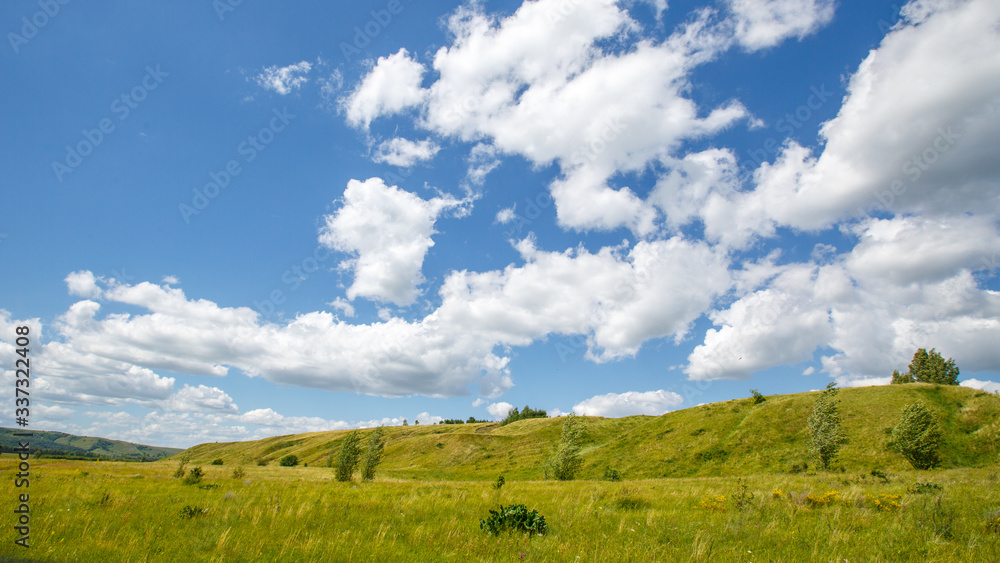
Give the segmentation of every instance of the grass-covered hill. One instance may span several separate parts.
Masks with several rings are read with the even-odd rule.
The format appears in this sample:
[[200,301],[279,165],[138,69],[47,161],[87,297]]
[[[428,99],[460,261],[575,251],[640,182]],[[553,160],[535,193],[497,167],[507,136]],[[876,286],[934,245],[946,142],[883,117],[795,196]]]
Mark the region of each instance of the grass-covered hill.
[[[150,446],[102,438],[78,436],[61,432],[0,428],[0,446],[3,452],[13,452],[19,441],[29,440],[31,452],[53,457],[73,457],[109,460],[156,460],[172,456],[183,451],[182,449]],[[13,433],[23,433],[32,432],[32,438],[15,437]]]
[[[668,413],[660,417],[642,416],[616,418],[585,417],[585,441],[581,478],[601,478],[607,467],[615,468],[631,479],[666,477],[713,476],[787,472],[796,464],[815,461],[808,451],[807,419],[819,392],[769,396],[765,402],[754,405],[750,399],[731,400]],[[888,435],[905,404],[920,400],[936,414],[944,431],[943,467],[991,466],[1000,463],[1000,396],[967,388],[918,384],[842,389],[838,395],[842,425],[848,440],[833,465],[849,471],[898,470],[910,468],[902,456],[887,450]],[[543,465],[560,438],[563,418],[522,419],[505,427],[495,423],[413,426],[387,428],[387,442],[380,474],[387,477],[425,479],[495,479],[501,472],[509,479],[541,479]],[[197,465],[221,458],[225,465],[254,465],[263,460],[274,466],[284,455],[293,454],[311,467],[325,466],[332,451],[335,455],[347,430],[277,437],[247,442],[201,444],[181,453]]]

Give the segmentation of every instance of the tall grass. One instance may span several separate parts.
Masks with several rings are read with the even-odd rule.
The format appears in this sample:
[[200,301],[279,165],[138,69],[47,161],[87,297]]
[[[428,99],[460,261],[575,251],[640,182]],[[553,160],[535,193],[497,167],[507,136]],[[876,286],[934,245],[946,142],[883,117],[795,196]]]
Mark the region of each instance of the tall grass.
[[[996,468],[890,473],[888,484],[867,474],[771,475],[626,481],[508,481],[499,491],[490,482],[452,481],[418,482],[394,479],[349,483],[334,482],[331,468],[248,467],[245,481],[231,479],[232,469],[206,466],[203,484],[219,485],[216,489],[185,485],[172,477],[175,463],[42,462],[33,466],[31,552],[12,552],[12,537],[4,539],[0,554],[27,556],[39,561],[239,561],[271,560],[340,561],[522,560],[529,561],[753,561],[853,560],[875,561],[986,561],[1000,559],[1000,536],[988,526],[1000,507],[1000,490]],[[524,503],[545,517],[549,531],[544,537],[509,534],[494,537],[479,530],[479,519],[499,504]],[[2,457],[0,467],[5,473],[14,469],[14,458]],[[180,515],[185,506],[208,510],[186,518]]]

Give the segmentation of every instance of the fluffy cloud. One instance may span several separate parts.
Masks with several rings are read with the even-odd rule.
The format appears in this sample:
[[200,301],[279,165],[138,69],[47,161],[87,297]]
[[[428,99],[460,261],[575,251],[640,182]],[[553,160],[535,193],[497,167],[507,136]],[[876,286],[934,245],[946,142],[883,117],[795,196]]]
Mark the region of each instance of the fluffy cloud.
[[1000,161],[991,157],[1000,151],[1000,91],[994,83],[981,78],[1000,74],[1000,4],[988,1],[912,3],[902,12],[908,19],[902,21],[862,63],[851,78],[846,98],[837,116],[821,126],[822,152],[818,155],[790,140],[774,164],[765,163],[755,172],[756,189],[709,202],[706,216],[707,229],[725,229],[724,223],[735,224],[748,233],[772,234],[777,224],[805,230],[825,228],[842,218],[884,212],[938,216],[968,213],[997,215],[1000,189]]
[[638,415],[647,415],[658,416],[683,403],[684,399],[679,394],[662,390],[645,392],[627,392],[619,394],[611,393],[596,396],[583,401],[573,407],[573,412],[578,415],[609,417],[620,417]]
[[729,9],[733,14],[736,38],[747,51],[755,51],[776,45],[788,37],[796,37],[800,39],[812,33],[832,20],[835,8],[835,0],[728,0]]
[[367,128],[373,120],[380,116],[395,114],[405,109],[420,104],[426,93],[420,88],[425,67],[410,57],[406,49],[401,49],[396,53],[387,57],[380,57],[373,68],[364,79],[351,93],[344,102],[348,122],[354,126]]
[[96,279],[93,273],[89,271],[77,271],[69,274],[64,280],[68,287],[69,293],[73,295],[88,298],[97,298],[101,295],[101,291],[96,283]]
[[515,407],[509,403],[503,402],[489,404],[486,408],[488,413],[496,419],[504,419],[510,411]]
[[1000,393],[1000,383],[992,381],[983,381],[972,378],[961,382],[961,386],[967,387],[993,393]]
[[440,149],[438,145],[429,139],[418,141],[412,141],[399,137],[382,142],[379,146],[377,151],[373,158],[374,162],[383,162],[393,166],[402,167],[409,167],[419,162],[426,161],[432,159]]
[[373,178],[363,182],[351,179],[344,193],[342,207],[334,214],[327,216],[319,237],[321,243],[333,249],[354,254],[356,258],[347,264],[355,273],[355,280],[347,292],[348,298],[353,299],[359,296],[402,305],[412,304],[419,294],[418,287],[423,281],[421,270],[424,257],[433,244],[434,223],[444,210],[461,205],[461,201],[448,197],[439,197],[426,200],[394,186],[387,186],[381,179]]
[[273,91],[281,95],[286,95],[297,89],[308,81],[307,74],[312,70],[312,65],[306,61],[302,61],[298,63],[283,67],[274,66],[266,67],[256,78],[256,82],[265,89]]
[[193,386],[185,385],[181,390],[170,396],[167,400],[155,405],[164,410],[178,412],[238,412],[238,407],[230,396],[220,389],[203,385]]

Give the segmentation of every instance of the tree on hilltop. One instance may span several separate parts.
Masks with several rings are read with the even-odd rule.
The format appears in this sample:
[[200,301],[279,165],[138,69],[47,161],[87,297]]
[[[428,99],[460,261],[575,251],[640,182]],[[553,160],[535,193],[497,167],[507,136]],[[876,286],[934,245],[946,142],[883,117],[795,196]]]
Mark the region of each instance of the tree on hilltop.
[[920,348],[915,353],[906,373],[901,373],[894,369],[891,384],[901,384],[919,382],[946,385],[958,385],[959,369],[954,359],[950,358],[946,360],[933,348],[928,352],[925,348]]

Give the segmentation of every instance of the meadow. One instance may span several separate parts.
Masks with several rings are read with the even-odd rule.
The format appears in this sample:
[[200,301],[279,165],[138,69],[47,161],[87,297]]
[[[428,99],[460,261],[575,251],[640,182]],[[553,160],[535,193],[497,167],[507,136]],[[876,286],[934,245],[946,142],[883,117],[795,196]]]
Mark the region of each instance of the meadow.
[[[32,459],[30,550],[14,546],[13,513],[8,509],[0,555],[38,561],[469,561],[1000,561],[1000,470],[997,461],[1000,397],[967,389],[926,386],[896,386],[843,391],[841,405],[850,441],[830,471],[815,471],[799,428],[815,394],[776,396],[757,406],[743,399],[675,412],[660,417],[586,418],[584,465],[577,481],[543,481],[540,467],[559,435],[560,419],[523,420],[503,427],[496,424],[413,426],[387,429],[386,457],[374,482],[336,482],[326,460],[346,433],[324,432],[237,443],[204,444],[184,451],[188,469],[199,466],[205,475],[199,484],[185,484],[175,476],[180,457],[148,463]],[[886,428],[900,404],[919,395],[940,415],[947,434],[943,468],[918,472],[885,448]],[[490,509],[517,503],[539,511],[549,525],[544,536],[509,532],[494,537],[479,528]],[[0,459],[4,482],[15,472],[16,459],[5,453]],[[292,452],[309,466],[279,467],[276,460]],[[619,482],[601,479],[612,464],[625,478]],[[2,497],[13,509],[15,488],[11,485]],[[494,486],[501,473],[506,484]]]

